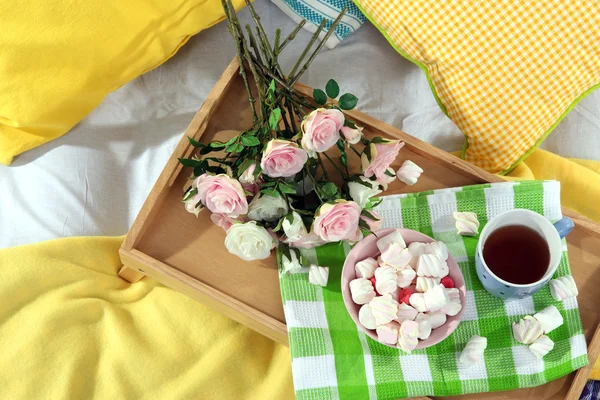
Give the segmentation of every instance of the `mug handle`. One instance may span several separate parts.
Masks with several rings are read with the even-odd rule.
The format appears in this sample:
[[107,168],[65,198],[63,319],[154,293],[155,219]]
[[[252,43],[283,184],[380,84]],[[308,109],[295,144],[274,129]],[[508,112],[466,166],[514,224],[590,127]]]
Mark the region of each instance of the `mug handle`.
[[574,223],[571,218],[568,217],[564,217],[558,221],[554,224],[555,229],[557,230],[560,237],[562,239],[568,235],[572,230],[574,227]]

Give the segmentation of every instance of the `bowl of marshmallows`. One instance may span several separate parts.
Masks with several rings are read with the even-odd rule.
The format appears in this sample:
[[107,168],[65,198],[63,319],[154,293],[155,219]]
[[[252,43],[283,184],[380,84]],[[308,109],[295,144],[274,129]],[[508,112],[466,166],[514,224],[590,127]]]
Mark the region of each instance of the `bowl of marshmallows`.
[[447,338],[459,324],[466,300],[466,292],[464,278],[458,265],[449,253],[445,244],[419,232],[407,229],[386,229],[368,236],[355,245],[348,255],[342,270],[342,293],[347,311],[359,328],[375,341],[407,352],[432,346]]

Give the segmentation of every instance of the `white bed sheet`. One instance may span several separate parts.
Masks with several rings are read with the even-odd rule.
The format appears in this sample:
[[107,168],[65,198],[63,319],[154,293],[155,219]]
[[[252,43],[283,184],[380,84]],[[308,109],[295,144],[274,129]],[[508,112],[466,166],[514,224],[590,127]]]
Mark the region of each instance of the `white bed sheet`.
[[[194,114],[235,53],[233,43],[223,23],[193,37],[169,62],[111,93],[98,108],[68,134],[46,145],[19,156],[10,167],[0,166],[0,248],[62,237],[84,235],[121,235],[127,232],[162,168]],[[310,85],[323,87],[329,78],[336,78],[344,91],[351,91],[360,98],[359,109],[447,151],[460,150],[464,137],[438,107],[422,72],[415,66],[398,55],[374,27],[367,24],[333,50],[323,50],[302,80]],[[569,114],[542,147],[565,156],[600,160],[600,92],[596,91],[586,98]],[[268,32],[274,32],[275,27],[282,27],[284,34],[292,29],[295,24],[269,1],[261,0],[255,3]],[[299,50],[308,40],[311,35],[303,31],[285,52],[281,63],[288,71]],[[245,10],[239,14],[246,21],[249,13]]]

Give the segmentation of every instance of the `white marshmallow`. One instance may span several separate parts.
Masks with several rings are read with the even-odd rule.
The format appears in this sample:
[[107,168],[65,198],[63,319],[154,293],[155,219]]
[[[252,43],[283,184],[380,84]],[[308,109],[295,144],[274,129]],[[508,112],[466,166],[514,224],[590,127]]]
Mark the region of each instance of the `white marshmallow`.
[[397,347],[406,352],[409,353],[418,345],[419,325],[416,321],[405,321],[400,327],[398,340]]
[[446,289],[443,285],[440,284],[435,286],[423,294],[426,306],[429,311],[436,311],[441,309],[447,306],[450,302],[449,295]]
[[416,309],[409,305],[404,303],[400,303],[398,307],[397,318],[396,317],[397,322],[402,323],[407,320],[415,320],[416,316],[417,316],[418,312]]
[[415,319],[416,320],[414,321],[419,323],[419,333],[418,338],[422,340],[426,340],[431,334],[432,330],[432,326],[429,318],[426,314],[422,313],[419,313]]
[[554,279],[549,282],[549,285],[552,297],[557,301],[562,301],[566,299],[566,298],[575,297],[578,295],[578,290],[573,278],[570,274],[565,276]]
[[459,290],[456,288],[451,288],[449,289],[445,289],[449,297],[449,301],[447,305],[441,309],[444,313],[450,316],[455,316],[461,311],[462,307],[462,303],[461,303]]
[[394,292],[398,286],[397,285],[397,270],[390,266],[383,266],[375,270],[376,288],[377,292],[381,294],[388,294]]
[[542,325],[539,321],[531,316],[526,316],[517,322],[513,322],[512,326],[513,334],[515,340],[521,343],[526,344],[531,344],[543,334],[543,330]]
[[427,244],[420,242],[413,242],[408,245],[409,252],[410,252],[412,257],[410,263],[409,261],[409,265],[415,269],[416,269],[419,257],[421,255],[425,253],[425,245]]
[[446,314],[442,311],[436,311],[434,312],[429,312],[426,314],[429,318],[430,322],[432,326],[432,329],[436,329],[440,327],[446,323],[447,318]]
[[423,172],[423,169],[413,162],[409,160],[406,160],[397,172],[397,176],[399,180],[409,185],[413,185],[416,183]]
[[397,283],[398,287],[403,288],[405,288],[411,285],[413,280],[416,276],[416,272],[411,268],[409,267],[398,271],[397,274]]
[[359,310],[358,316],[359,320],[360,323],[366,328],[372,330],[376,329],[376,322],[374,317],[373,317],[371,308],[369,304],[364,304]]
[[402,247],[406,247],[405,242],[401,234],[397,229],[391,233],[377,240],[376,244],[380,252],[382,252],[386,249],[389,244],[393,243],[397,243]]
[[349,284],[350,292],[351,292],[352,300],[357,304],[366,304],[375,298],[376,294],[372,284],[368,279],[362,278],[352,280]]
[[458,234],[464,236],[473,236],[477,235],[480,223],[478,221],[476,213],[470,212],[454,212],[453,215],[455,219],[455,224]]
[[532,343],[529,347],[530,351],[539,359],[541,359],[547,354],[554,348],[554,343],[547,335],[542,335]]
[[487,346],[487,338],[476,335],[473,335],[466,345],[464,349],[459,358],[460,362],[466,365],[473,365],[480,362]]
[[445,276],[444,273],[447,268],[447,264],[445,269],[443,264],[446,264],[446,263],[440,260],[436,255],[430,254],[424,254],[419,256],[417,268],[417,276],[437,277],[441,277]]
[[440,241],[436,241],[438,242],[433,242],[425,244],[425,253],[428,254],[435,254],[442,261],[446,261],[448,258],[449,254],[447,246],[442,242]]
[[423,293],[430,289],[434,286],[438,284],[440,284],[440,278],[422,277],[417,277],[416,284],[416,291],[419,292]]
[[364,278],[369,279],[373,277],[375,269],[379,266],[375,259],[369,257],[357,263],[355,266],[356,278]]
[[541,324],[545,334],[546,334],[557,328],[563,324],[563,317],[555,306],[551,305],[544,309],[534,315],[534,318],[538,320]]
[[381,254],[378,261],[379,261],[380,265],[383,264],[391,266],[397,269],[403,269],[408,265],[412,258],[410,251],[406,248],[397,243],[390,243],[386,248]]
[[413,293],[410,297],[409,299],[410,305],[414,307],[417,311],[421,312],[425,312],[429,310],[428,309],[425,302],[424,295],[425,294],[419,293]]
[[329,267],[323,267],[316,265],[311,265],[309,268],[309,282],[314,285],[325,287],[327,285],[329,273]]
[[400,326],[397,322],[391,322],[383,325],[377,326],[376,331],[378,336],[378,340],[383,343],[391,345],[396,345],[398,341]]
[[387,294],[382,296],[376,297],[369,303],[373,317],[375,318],[376,325],[382,325],[388,323],[397,318],[398,306],[399,306],[398,302],[393,299],[390,294]]

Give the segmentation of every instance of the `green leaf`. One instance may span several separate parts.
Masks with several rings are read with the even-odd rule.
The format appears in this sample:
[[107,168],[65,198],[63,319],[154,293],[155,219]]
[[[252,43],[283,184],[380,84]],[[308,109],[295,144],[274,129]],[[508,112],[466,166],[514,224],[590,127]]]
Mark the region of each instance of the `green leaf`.
[[394,173],[389,171],[389,169],[386,169],[384,173],[388,176],[393,177],[397,176]]
[[362,211],[361,214],[374,221],[379,221],[379,218],[375,217],[372,213],[365,209],[365,210]]
[[199,176],[203,174],[205,170],[204,166],[202,165],[198,165],[194,167],[194,176]]
[[262,167],[257,162],[257,164],[254,171],[254,178],[257,178],[262,172]]
[[369,228],[360,227],[361,232],[363,235],[365,237],[373,233]]
[[236,136],[234,136],[225,143],[225,146],[229,146],[237,141],[238,137]]
[[219,150],[209,147],[211,146],[206,146],[201,149],[199,153],[202,155],[204,155],[209,154],[209,153],[214,151],[218,151]]
[[281,117],[281,108],[277,108],[273,110],[272,111],[269,117],[269,126],[271,130],[277,130],[279,121]]
[[329,97],[333,99],[337,97],[339,94],[340,89],[338,83],[333,79],[331,79],[327,82],[326,87],[326,92]]
[[213,141],[208,145],[212,148],[217,149],[224,148],[226,145],[226,143],[221,142],[217,141]]
[[200,165],[201,162],[197,160],[180,158],[178,159],[181,164],[186,167],[195,167],[199,165]]
[[359,219],[359,226],[360,228],[364,228],[370,231],[370,228],[367,222],[363,219]]
[[325,105],[327,102],[327,95],[322,90],[318,89],[314,89],[313,92],[313,97],[316,103],[320,105]]
[[275,81],[276,80],[272,79],[269,85],[269,90],[268,88],[269,93],[274,94],[276,86],[275,85]]
[[279,197],[279,194],[275,187],[271,188],[265,188],[261,189],[261,193],[273,197]]
[[288,183],[281,183],[279,186],[279,188],[282,193],[295,195],[296,193],[296,187]]
[[341,109],[346,110],[351,110],[357,105],[358,99],[357,97],[350,93],[346,93],[340,97],[338,104]]
[[323,193],[327,198],[334,199],[339,198],[339,191],[336,185],[332,182],[327,182],[321,186],[321,189]]
[[339,159],[341,164],[345,167],[347,167],[348,166],[347,161],[347,155],[344,151],[344,153],[340,155]]
[[376,144],[382,143],[386,143],[390,142],[388,140],[378,136],[373,138],[372,138],[370,142]]
[[237,153],[241,152],[244,148],[245,147],[241,144],[239,143],[235,143],[226,148],[226,152]]
[[193,138],[188,136],[188,139],[191,144],[195,147],[201,147],[201,148],[205,147],[205,145],[199,142]]
[[260,143],[259,139],[253,136],[242,136],[241,139],[242,144],[245,146],[251,147],[259,145]]

